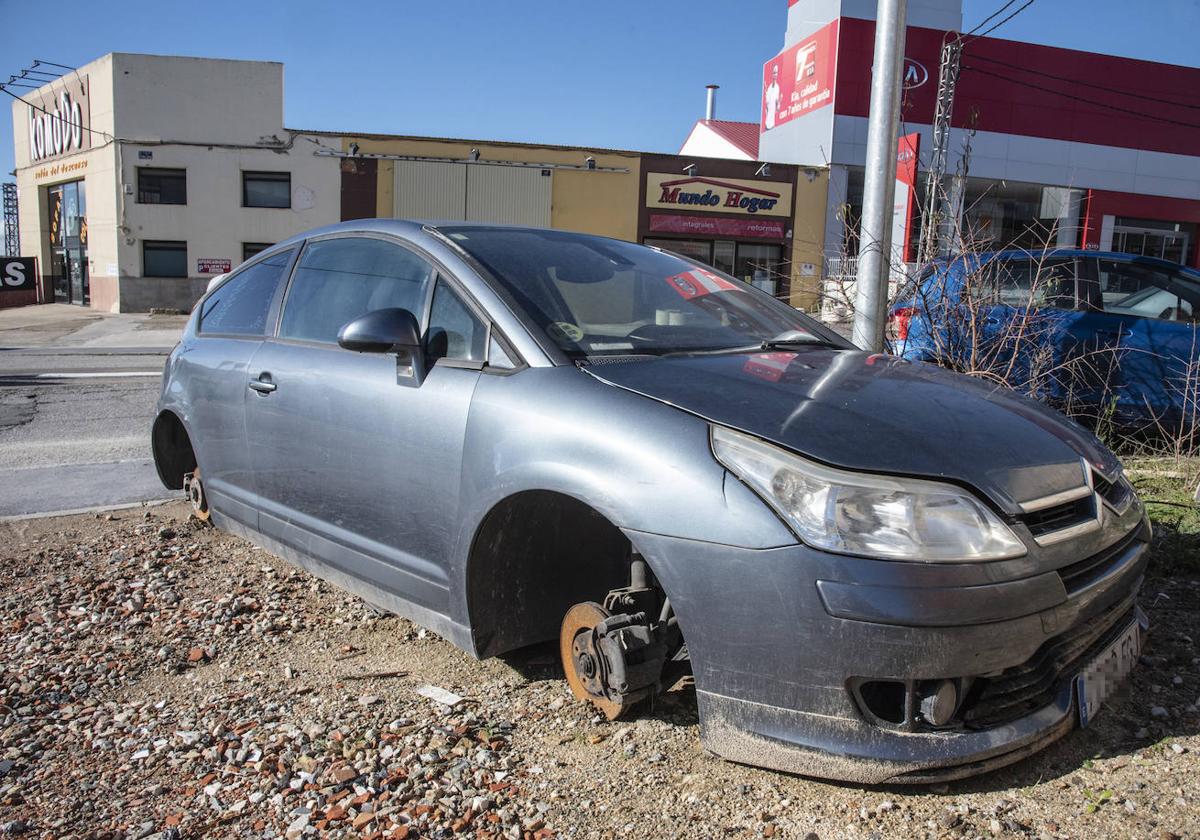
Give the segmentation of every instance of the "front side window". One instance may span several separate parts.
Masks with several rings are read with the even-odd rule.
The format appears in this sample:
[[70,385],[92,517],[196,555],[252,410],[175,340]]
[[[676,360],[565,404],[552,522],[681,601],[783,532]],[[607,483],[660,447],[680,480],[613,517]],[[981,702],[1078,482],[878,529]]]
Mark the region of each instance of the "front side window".
[[215,292],[205,299],[201,312],[199,330],[200,334],[264,335],[272,302],[296,250],[290,249],[270,256],[242,270],[224,282]]
[[243,207],[291,208],[291,176],[289,172],[243,172]]
[[561,231],[520,230],[448,225],[444,232],[481,263],[567,355],[574,357],[751,349],[776,339],[794,342],[838,343],[834,338],[808,317],[745,284],[672,255],[627,242]]
[[176,278],[188,276],[187,265],[187,247],[184,241],[161,241],[143,240],[143,275],[149,277]]
[[487,329],[462,300],[443,280],[439,280],[435,288],[426,340],[426,355],[431,361],[441,358],[453,360],[483,361],[485,357],[487,334]]
[[1161,267],[1099,258],[1097,262],[1097,278],[1103,311],[1110,314],[1163,320],[1192,322],[1196,320],[1195,312],[1200,312],[1200,284],[1180,272]]
[[283,338],[336,344],[338,332],[344,325],[371,311],[392,307],[408,309],[420,320],[426,293],[435,270],[428,262],[405,248],[382,239],[362,237],[346,237],[310,242],[302,254],[287,294],[279,334]]
[[138,187],[138,203],[147,204],[162,204],[187,205],[186,177],[186,170],[148,167],[139,167],[137,171]]

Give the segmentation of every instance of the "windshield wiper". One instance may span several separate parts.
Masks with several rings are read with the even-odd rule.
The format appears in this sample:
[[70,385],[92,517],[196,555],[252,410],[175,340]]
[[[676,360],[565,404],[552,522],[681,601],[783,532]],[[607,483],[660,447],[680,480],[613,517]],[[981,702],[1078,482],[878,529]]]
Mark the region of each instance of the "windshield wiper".
[[804,336],[788,337],[785,338],[777,337],[765,340],[759,345],[757,349],[767,351],[792,348],[792,347],[812,345],[829,345],[833,343],[820,337],[805,334]]
[[736,353],[741,352],[768,351],[788,349],[801,346],[818,345],[827,345],[832,346],[833,342],[812,334],[796,330],[782,333],[770,339],[765,339],[759,343],[740,347],[726,348],[724,352]]

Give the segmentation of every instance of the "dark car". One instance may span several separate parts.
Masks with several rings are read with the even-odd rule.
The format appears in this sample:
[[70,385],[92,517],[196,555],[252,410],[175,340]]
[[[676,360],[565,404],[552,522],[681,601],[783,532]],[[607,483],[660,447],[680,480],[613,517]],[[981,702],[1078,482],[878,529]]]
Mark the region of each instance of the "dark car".
[[[930,266],[889,312],[894,351],[903,356],[960,369],[983,357],[1014,386],[1036,391],[1050,402],[1086,416],[1105,417],[1128,431],[1157,429],[1184,433],[1197,422],[1196,393],[1200,385],[1200,343],[1196,329],[1200,311],[1200,271],[1154,258],[1084,250],[1059,250],[1043,252],[1009,251],[962,257]],[[973,305],[962,303],[969,289],[973,294]]]
[[571,690],[614,719],[661,688],[669,668],[691,665],[706,748],[732,760],[800,773],[865,782],[916,781],[969,775],[1016,760],[1091,719],[1111,688],[1135,663],[1145,629],[1136,606],[1150,531],[1141,505],[1115,457],[1090,434],[1034,401],[934,367],[861,351],[770,296],[700,264],[653,248],[568,232],[471,224],[371,220],[319,230],[280,244],[240,267],[202,297],[168,363],[152,442],[160,475],[167,487],[186,487],[197,512],[378,605],[418,621],[480,658],[556,639]]

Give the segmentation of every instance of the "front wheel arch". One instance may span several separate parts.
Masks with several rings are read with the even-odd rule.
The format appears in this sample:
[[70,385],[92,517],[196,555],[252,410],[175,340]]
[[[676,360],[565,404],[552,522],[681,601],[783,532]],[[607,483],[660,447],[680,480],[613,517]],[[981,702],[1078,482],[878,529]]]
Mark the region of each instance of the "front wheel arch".
[[628,586],[631,561],[638,549],[618,526],[592,506],[569,494],[546,490],[524,490],[502,499],[489,510],[475,532],[464,575],[467,615],[476,655],[484,658],[558,638],[564,615],[576,603],[602,599],[609,591]]

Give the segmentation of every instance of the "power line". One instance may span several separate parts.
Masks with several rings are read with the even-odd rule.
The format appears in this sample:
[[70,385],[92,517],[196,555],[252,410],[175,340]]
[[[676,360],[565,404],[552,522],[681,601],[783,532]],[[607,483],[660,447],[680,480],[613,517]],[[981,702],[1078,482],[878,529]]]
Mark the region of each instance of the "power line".
[[1030,6],[1035,0],[1026,0],[1026,2],[1004,18],[983,32],[976,35],[972,35],[972,38],[982,38],[986,36],[1014,18]]
[[1145,119],[1154,120],[1182,127],[1200,130],[1200,124],[1187,122],[1132,109],[1058,90],[1041,85],[1027,82],[985,69],[963,63],[962,68],[967,70],[1007,81],[1011,83],[1076,101],[1094,105]]
[[[0,84],[0,91],[42,113],[53,116],[52,112],[41,106],[35,104],[14,93],[7,88],[5,84]],[[106,140],[111,141],[115,139],[113,136],[101,131],[92,129],[88,126],[79,125],[79,127],[86,132],[100,136]]]
[[1109,92],[1139,99],[1177,107],[1200,110],[1200,104],[1181,102],[1087,81],[1059,75],[1018,65],[1012,64],[988,56],[972,55],[971,59],[979,59],[1011,69],[1038,76],[1090,88]]
[[964,37],[971,36],[990,21],[1002,13],[1016,2],[1016,0],[1010,0],[982,21],[970,31],[966,33]]

